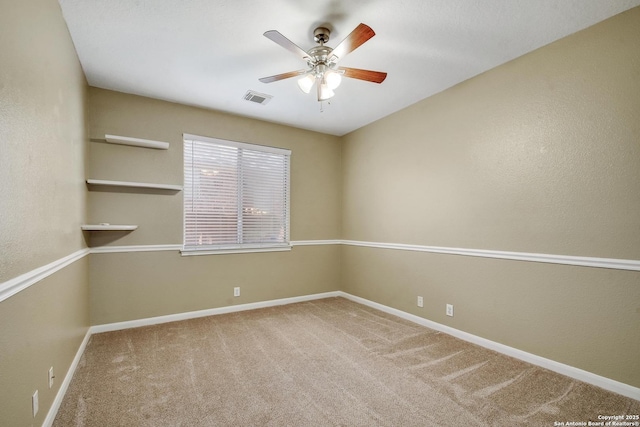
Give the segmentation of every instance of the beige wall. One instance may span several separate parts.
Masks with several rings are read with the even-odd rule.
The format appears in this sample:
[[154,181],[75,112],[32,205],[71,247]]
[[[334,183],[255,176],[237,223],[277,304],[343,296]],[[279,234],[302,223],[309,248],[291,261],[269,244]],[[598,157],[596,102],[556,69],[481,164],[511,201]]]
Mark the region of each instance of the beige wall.
[[2,219],[0,223],[0,283],[65,256],[85,246],[79,226],[84,221],[85,207],[84,175],[85,131],[85,80],[58,4],[56,0],[33,0],[14,2],[2,0],[0,50],[0,183],[0,206]]
[[[86,201],[84,184],[85,122],[86,83],[57,0],[8,1],[0,0],[0,183],[0,285],[34,269],[71,254],[85,247],[80,225],[84,222]],[[0,425],[7,426],[41,425],[88,327],[88,260],[84,258],[0,303]],[[36,419],[31,415],[31,395],[39,389],[40,409]],[[47,371],[52,365],[58,379],[51,390],[47,384]]]
[[[91,323],[96,325],[227,306],[334,291],[338,290],[340,285],[340,247],[333,245],[295,247],[289,252],[279,252],[181,257],[178,252],[151,252],[92,254],[90,267],[91,295]],[[241,286],[241,297],[233,297],[233,286]]]
[[[291,149],[291,240],[338,239],[341,232],[341,148],[339,138],[284,126],[106,90],[90,88],[90,134],[88,172],[90,178],[176,184],[183,184],[183,133],[193,134]],[[182,257],[178,251],[91,255],[91,311],[93,325],[265,300],[339,290],[339,263],[340,246],[334,246],[294,247],[290,252]],[[146,194],[108,190],[89,192],[88,216],[91,223],[138,224],[139,228],[131,233],[91,233],[91,246],[182,244],[182,193]],[[165,141],[171,144],[167,151],[115,145],[103,143],[105,133]],[[241,298],[232,298],[234,286],[241,286]]]
[[[640,259],[640,29],[640,8],[636,8],[515,60],[343,137],[343,238],[364,241],[630,259]],[[640,354],[640,273],[366,248],[348,247],[343,249],[343,290],[517,348],[640,387],[640,358],[631,355]],[[455,318],[444,317],[445,303],[455,304]],[[415,304],[417,294],[425,296],[425,307],[419,310]]]
[[[341,138],[175,104],[93,88],[89,89],[89,114],[85,115],[86,84],[56,0],[0,1],[0,180],[0,284],[83,248],[88,241],[92,246],[178,244],[182,242],[182,194],[151,194],[136,192],[86,191],[85,172],[92,178],[182,184],[182,132],[293,149],[291,240],[342,239],[619,258],[640,259],[640,124],[640,7],[511,62]],[[174,251],[101,254],[90,255],[0,303],[0,425],[41,425],[86,330],[87,326],[341,289],[482,337],[640,387],[640,273],[634,272],[345,246],[295,246],[291,252],[185,257]],[[168,152],[99,143],[106,133],[170,141]],[[85,222],[135,223],[141,227],[133,233],[81,233],[78,226]],[[31,418],[31,394],[40,390],[40,413]],[[50,391],[45,383],[48,366],[56,368],[56,385]],[[444,303],[455,304],[456,316],[444,317]],[[425,308],[415,307],[415,296],[425,296]],[[242,286],[242,297],[231,297],[233,286]],[[87,142],[85,126],[94,142]]]
[[[89,290],[87,282],[89,263],[87,256],[67,267],[0,303],[0,415],[0,426],[41,426],[44,420],[87,331],[89,323]],[[32,418],[31,396],[37,389],[39,394],[39,411],[36,418]],[[48,371],[49,367],[54,367],[54,387],[48,388]]]
[[[341,237],[341,152],[339,138],[332,136],[265,122],[167,102],[95,88],[90,88],[90,136],[92,141],[104,140],[106,133],[170,142],[169,150],[156,150],[94,142],[89,143],[88,174],[89,178],[176,184],[183,185],[182,134],[186,133],[291,149],[291,240],[334,239]],[[182,192],[171,195],[142,195],[138,192],[90,191],[88,213],[90,222],[133,223],[141,226],[136,231],[110,242],[98,233],[91,236],[92,246],[117,245],[182,244]]]

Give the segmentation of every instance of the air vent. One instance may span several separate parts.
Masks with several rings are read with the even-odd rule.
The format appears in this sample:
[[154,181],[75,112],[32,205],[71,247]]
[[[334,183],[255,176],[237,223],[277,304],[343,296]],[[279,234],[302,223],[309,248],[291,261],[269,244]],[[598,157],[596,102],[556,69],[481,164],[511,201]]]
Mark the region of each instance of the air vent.
[[245,100],[263,105],[267,104],[272,98],[273,96],[253,91],[249,90],[244,96]]

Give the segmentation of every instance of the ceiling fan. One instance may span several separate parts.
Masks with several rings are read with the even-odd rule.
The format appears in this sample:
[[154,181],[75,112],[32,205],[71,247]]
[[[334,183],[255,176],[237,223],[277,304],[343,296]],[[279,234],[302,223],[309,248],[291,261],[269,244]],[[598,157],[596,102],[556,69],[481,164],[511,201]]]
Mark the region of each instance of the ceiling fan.
[[333,49],[323,44],[329,41],[330,31],[327,27],[319,27],[314,30],[314,40],[320,45],[312,47],[307,53],[276,30],[265,31],[264,36],[288,50],[303,60],[307,62],[308,68],[258,79],[265,84],[297,76],[304,76],[298,80],[298,85],[305,93],[309,93],[315,82],[317,89],[317,95],[318,101],[323,101],[335,96],[333,90],[339,86],[342,76],[377,83],[382,83],[388,74],[383,72],[336,66],[348,53],[350,53],[374,36],[375,32],[365,24],[361,23],[341,42]]

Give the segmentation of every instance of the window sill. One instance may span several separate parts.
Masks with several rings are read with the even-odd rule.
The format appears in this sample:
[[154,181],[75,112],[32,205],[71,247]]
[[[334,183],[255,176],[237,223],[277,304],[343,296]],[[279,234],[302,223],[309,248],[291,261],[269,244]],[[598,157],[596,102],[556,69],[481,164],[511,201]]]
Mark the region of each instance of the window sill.
[[181,256],[187,256],[212,255],[232,254],[249,253],[274,252],[290,251],[292,247],[289,243],[285,245],[273,246],[240,247],[231,247],[216,249],[209,248],[199,249],[181,249]]

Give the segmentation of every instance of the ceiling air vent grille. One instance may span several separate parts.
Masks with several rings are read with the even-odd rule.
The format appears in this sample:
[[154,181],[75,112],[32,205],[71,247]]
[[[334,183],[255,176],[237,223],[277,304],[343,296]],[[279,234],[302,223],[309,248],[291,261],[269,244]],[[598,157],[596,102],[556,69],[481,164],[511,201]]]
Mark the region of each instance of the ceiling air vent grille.
[[273,96],[253,91],[249,90],[244,96],[245,100],[263,105],[266,105],[273,97]]

